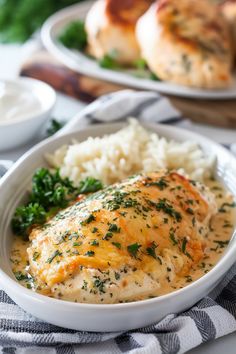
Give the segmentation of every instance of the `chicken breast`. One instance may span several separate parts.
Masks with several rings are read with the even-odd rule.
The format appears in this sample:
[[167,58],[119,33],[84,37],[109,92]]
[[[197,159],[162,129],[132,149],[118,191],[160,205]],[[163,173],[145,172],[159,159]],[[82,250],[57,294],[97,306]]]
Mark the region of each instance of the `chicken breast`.
[[231,74],[232,52],[229,28],[227,23],[218,7],[207,0],[158,0],[139,20],[136,27],[136,34],[141,50],[142,57],[146,60],[149,67],[160,79],[183,85],[200,88],[213,89],[225,88],[231,84]]
[[95,303],[113,303],[143,299],[158,295],[166,284],[173,285],[176,279],[188,275],[190,269],[203,258],[206,245],[206,235],[210,218],[216,211],[216,206],[214,198],[210,191],[202,185],[197,185],[175,172],[160,171],[155,173],[135,176],[121,183],[116,184],[76,202],[71,206],[60,212],[41,228],[35,228],[30,234],[31,246],[27,249],[30,265],[30,271],[41,288],[47,290],[51,296],[72,301]]
[[234,55],[236,54],[236,0],[225,0],[221,6],[221,7],[223,14],[228,22],[231,29],[232,38],[232,42]]
[[138,19],[148,8],[153,1],[151,0],[139,0],[138,2],[134,0],[98,0],[91,8],[87,15],[85,25],[88,37],[88,50],[91,55],[98,59],[102,58],[106,55],[111,55],[118,63],[127,65],[132,64],[138,59],[140,58],[140,52],[135,35],[135,26]]

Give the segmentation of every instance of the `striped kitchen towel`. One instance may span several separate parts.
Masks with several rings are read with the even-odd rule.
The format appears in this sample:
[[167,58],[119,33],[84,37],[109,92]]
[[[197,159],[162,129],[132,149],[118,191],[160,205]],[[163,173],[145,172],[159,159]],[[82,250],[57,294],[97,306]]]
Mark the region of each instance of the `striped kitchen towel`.
[[[234,265],[213,292],[190,309],[180,314],[170,314],[160,322],[148,327],[126,332],[112,333],[95,333],[75,331],[54,326],[43,322],[26,313],[15,304],[4,292],[0,289],[0,349],[2,353],[17,354],[77,354],[100,354],[118,354],[123,353],[142,354],[183,353],[205,342],[230,333],[236,330],[236,265]],[[69,122],[57,135],[64,134],[76,128],[97,122],[121,121],[128,116],[134,116],[144,122],[162,122],[180,125],[185,123],[178,111],[172,107],[168,100],[153,92],[136,92],[127,90],[103,96],[90,105]]]

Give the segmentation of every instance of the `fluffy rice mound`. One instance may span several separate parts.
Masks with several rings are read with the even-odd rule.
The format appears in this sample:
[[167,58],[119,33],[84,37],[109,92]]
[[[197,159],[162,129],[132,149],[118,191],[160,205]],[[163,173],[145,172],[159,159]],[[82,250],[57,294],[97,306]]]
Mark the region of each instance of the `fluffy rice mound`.
[[60,168],[60,172],[63,177],[68,177],[77,185],[81,179],[90,176],[100,179],[106,185],[116,182],[136,173],[155,171],[161,169],[171,169],[176,170],[192,179],[202,182],[211,176],[214,168],[215,160],[215,156],[206,156],[197,143],[190,141],[181,142],[173,141],[168,141],[165,137],[160,137],[155,133],[151,133],[143,127],[134,119],[130,119],[128,126],[113,134],[94,138],[90,137],[86,140],[80,143],[77,142],[71,145],[62,147],[57,150],[51,155],[47,155],[47,160],[52,167]]

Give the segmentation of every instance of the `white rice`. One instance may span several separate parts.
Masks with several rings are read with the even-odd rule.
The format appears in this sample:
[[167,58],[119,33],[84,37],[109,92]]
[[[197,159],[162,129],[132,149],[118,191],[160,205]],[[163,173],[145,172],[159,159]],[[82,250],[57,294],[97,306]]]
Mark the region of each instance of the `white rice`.
[[72,145],[60,147],[55,153],[46,157],[52,167],[60,168],[60,172],[63,177],[68,177],[77,185],[80,180],[90,176],[100,179],[106,185],[116,182],[136,173],[143,172],[149,172],[161,169],[174,169],[190,178],[201,182],[212,175],[215,163],[215,157],[205,155],[197,143],[190,141],[181,142],[173,141],[169,141],[165,138],[149,132],[134,119],[130,119],[128,126],[113,134],[102,137],[90,138],[80,143],[76,142]]

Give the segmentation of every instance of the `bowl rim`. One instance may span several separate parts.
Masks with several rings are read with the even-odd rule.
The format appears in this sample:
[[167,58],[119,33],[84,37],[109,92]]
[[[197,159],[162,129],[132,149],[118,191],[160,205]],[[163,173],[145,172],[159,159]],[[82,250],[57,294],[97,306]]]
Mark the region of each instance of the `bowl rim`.
[[[235,225],[229,244],[219,260],[211,270],[198,279],[180,289],[174,291],[157,297],[136,301],[129,302],[125,303],[103,304],[85,303],[73,302],[54,298],[38,293],[26,288],[15,279],[7,274],[1,267],[0,270],[0,277],[4,280],[2,285],[5,289],[5,282],[13,289],[18,290],[26,297],[37,301],[46,304],[67,306],[71,309],[98,310],[118,310],[122,308],[130,308],[148,305],[158,304],[166,300],[170,300],[177,296],[191,292],[194,288],[203,286],[211,278],[219,279],[230,267],[236,259],[235,255],[236,247],[236,241],[232,242],[236,237],[236,227]],[[106,129],[114,128],[114,132],[123,127],[128,123],[126,122],[119,123],[100,124],[93,124],[93,125],[76,129],[72,132],[61,135],[59,134],[44,140],[33,147],[25,153],[5,175],[0,181],[0,190],[10,175],[14,174],[16,169],[33,154],[37,154],[42,149],[62,139],[70,142],[74,135],[85,134],[91,131],[95,131],[97,127],[103,127],[105,131],[102,135],[111,134],[113,133],[106,133]],[[214,147],[214,146],[223,151],[234,161],[236,168],[236,158],[227,148],[200,134],[193,132],[174,126],[159,124],[142,123],[140,124],[150,130],[153,128],[155,133],[160,134],[164,134],[157,131],[160,129],[173,134],[173,129],[176,134],[176,141],[181,133],[188,134],[190,139],[195,137],[195,141],[201,145],[202,142],[207,143]]]
[[[50,102],[45,106],[47,107],[42,107],[42,110],[38,113],[32,115],[30,113],[23,118],[16,120],[18,119],[14,119],[7,121],[0,121],[0,128],[2,127],[6,127],[14,125],[19,125],[22,123],[32,120],[38,119],[43,115],[51,111],[55,105],[56,101],[56,92],[50,85],[43,81],[37,79],[26,77],[17,77],[19,78],[11,79],[4,79],[0,81],[7,84],[17,84],[21,85],[26,86],[29,88],[32,88],[32,86],[41,86],[42,90],[46,91],[45,92],[44,94],[50,97]],[[39,100],[41,104],[44,98],[37,94],[36,95],[36,96]]]

